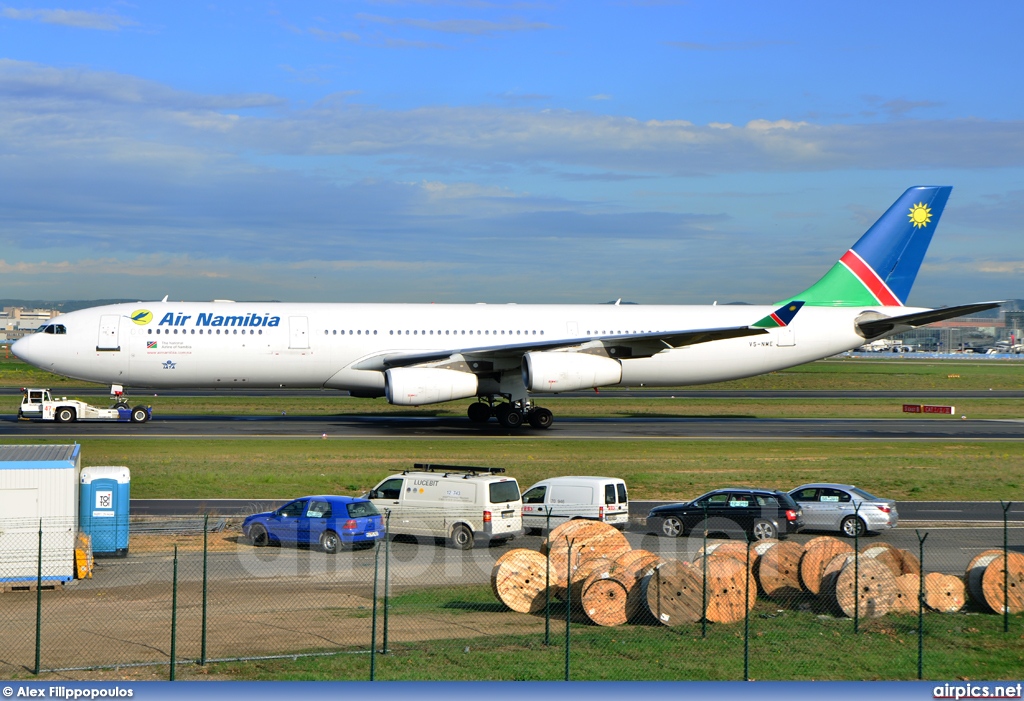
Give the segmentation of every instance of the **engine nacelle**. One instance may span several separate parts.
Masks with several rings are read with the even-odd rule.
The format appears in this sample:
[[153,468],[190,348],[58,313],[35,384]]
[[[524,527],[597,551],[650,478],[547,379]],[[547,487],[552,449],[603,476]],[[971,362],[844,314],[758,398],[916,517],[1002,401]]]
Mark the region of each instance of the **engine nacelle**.
[[523,381],[529,392],[564,392],[617,384],[622,380],[622,367],[619,361],[611,358],[583,353],[559,352],[530,352],[523,355],[522,366]]
[[385,394],[389,404],[405,406],[416,406],[477,396],[478,382],[476,375],[471,373],[435,368],[393,368],[385,371]]

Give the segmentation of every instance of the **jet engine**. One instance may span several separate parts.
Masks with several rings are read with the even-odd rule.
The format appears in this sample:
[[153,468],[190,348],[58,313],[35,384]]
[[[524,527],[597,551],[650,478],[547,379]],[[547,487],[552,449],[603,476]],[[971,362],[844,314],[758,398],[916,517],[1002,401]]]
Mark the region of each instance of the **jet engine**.
[[437,368],[393,368],[385,371],[385,395],[389,404],[405,406],[416,406],[477,396],[478,382],[476,375],[470,373]]
[[622,367],[619,361],[611,358],[583,353],[555,352],[530,352],[523,355],[522,366],[523,380],[527,390],[531,392],[563,392],[617,384],[622,380]]

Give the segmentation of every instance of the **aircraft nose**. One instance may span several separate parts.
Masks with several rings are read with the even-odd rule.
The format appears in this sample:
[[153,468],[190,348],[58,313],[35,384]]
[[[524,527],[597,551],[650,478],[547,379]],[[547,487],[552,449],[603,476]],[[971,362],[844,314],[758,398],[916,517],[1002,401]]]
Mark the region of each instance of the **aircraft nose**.
[[38,350],[38,344],[34,343],[34,335],[26,336],[14,342],[11,347],[11,352],[20,359],[30,364],[39,367],[41,359]]

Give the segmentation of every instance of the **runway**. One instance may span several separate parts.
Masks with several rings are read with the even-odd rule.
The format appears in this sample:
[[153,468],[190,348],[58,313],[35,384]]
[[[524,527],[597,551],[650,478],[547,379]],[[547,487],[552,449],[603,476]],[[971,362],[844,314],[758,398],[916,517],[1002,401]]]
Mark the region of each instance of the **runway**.
[[557,418],[549,430],[524,429],[503,429],[493,420],[481,428],[462,418],[388,415],[294,417],[290,416],[261,416],[229,417],[184,415],[156,416],[146,424],[98,422],[57,423],[20,421],[12,414],[0,416],[0,439],[29,438],[93,439],[103,437],[211,439],[267,438],[366,439],[479,439],[508,438],[530,440],[820,440],[877,441],[926,440],[945,441],[1024,441],[1024,420],[964,420],[954,417],[879,419],[848,419],[646,416],[611,418]]

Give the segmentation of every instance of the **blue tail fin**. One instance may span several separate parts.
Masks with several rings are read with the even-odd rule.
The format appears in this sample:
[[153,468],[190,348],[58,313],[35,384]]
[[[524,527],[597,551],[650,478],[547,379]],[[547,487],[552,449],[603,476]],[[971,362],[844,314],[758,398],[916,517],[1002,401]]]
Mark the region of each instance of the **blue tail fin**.
[[792,298],[802,300],[809,306],[904,306],[952,188],[948,186],[921,186],[908,189],[842,257],[827,274],[811,287]]

